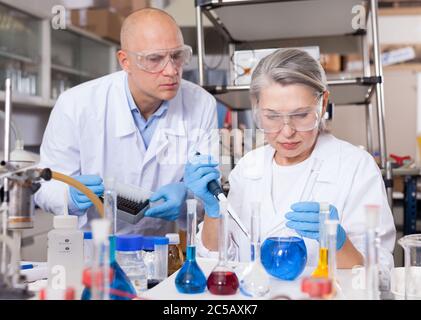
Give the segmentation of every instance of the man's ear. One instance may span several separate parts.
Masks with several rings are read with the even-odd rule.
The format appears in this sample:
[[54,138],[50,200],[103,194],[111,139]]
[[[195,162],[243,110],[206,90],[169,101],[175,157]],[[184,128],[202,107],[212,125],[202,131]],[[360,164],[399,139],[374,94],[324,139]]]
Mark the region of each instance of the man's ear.
[[128,58],[128,56],[126,52],[122,50],[119,50],[116,54],[117,58],[122,69],[128,73],[130,73],[130,62]]

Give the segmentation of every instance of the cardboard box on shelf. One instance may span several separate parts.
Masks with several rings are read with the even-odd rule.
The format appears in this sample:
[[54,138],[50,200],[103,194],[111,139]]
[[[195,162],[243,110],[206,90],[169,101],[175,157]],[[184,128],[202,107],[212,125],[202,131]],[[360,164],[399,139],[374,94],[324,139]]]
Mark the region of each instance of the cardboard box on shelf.
[[150,0],[109,0],[109,4],[110,10],[114,11],[120,14],[125,17],[127,16],[131,13],[137,10],[145,8],[150,6]]
[[98,8],[107,8],[109,5],[109,0],[61,0],[62,3],[66,9],[79,9]]
[[124,18],[120,15],[107,9],[89,9],[85,10],[73,10],[71,13],[71,18],[72,24],[85,29],[99,36],[116,42],[120,42],[120,32],[121,28]]
[[340,54],[320,54],[320,62],[326,72],[330,73],[334,73],[341,72],[342,70],[342,58]]

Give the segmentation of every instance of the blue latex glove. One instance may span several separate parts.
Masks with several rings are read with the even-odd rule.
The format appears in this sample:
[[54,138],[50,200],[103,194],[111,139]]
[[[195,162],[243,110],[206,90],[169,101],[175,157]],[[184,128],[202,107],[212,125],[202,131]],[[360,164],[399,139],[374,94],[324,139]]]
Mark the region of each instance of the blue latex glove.
[[[301,236],[313,239],[319,241],[319,202],[299,202],[292,205],[291,208],[294,212],[288,212],[285,217],[289,220],[286,224],[286,226],[297,231]],[[338,224],[337,237],[337,250],[340,250],[344,244],[346,239],[346,233],[342,226]],[[338,213],[336,207],[330,204],[330,212],[329,219],[334,220],[339,220]]]
[[149,198],[150,202],[154,202],[164,198],[164,203],[148,209],[145,213],[145,216],[150,217],[159,218],[172,221],[176,220],[179,216],[181,207],[185,201],[187,193],[187,190],[185,186],[182,182],[164,185]]
[[[69,214],[76,215],[83,215],[85,210],[92,206],[93,204],[89,198],[84,194],[75,188],[70,186],[69,191]],[[82,175],[78,176],[71,177],[83,184],[98,196],[102,195],[104,193],[104,189],[103,180],[97,175]]]
[[189,162],[185,165],[184,182],[187,188],[193,192],[196,197],[200,198],[203,202],[205,213],[210,217],[215,218],[219,218],[219,203],[213,194],[209,192],[207,185],[210,181],[219,179],[220,173],[216,166],[219,164],[213,160],[212,156],[208,155],[196,155],[191,157]]

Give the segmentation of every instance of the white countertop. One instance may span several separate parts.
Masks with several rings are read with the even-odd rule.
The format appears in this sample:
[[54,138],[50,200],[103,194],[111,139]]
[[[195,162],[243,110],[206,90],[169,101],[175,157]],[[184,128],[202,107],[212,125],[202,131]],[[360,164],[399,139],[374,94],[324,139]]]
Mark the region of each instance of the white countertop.
[[[144,293],[140,298],[163,300],[243,300],[241,299],[250,300],[250,297],[245,296],[238,290],[235,295],[221,296],[223,295],[212,295],[207,289],[204,293],[196,294],[183,294],[178,292],[174,284],[177,272],[172,275],[153,288]],[[338,292],[335,299],[364,299],[365,292],[363,287],[364,283],[363,268],[356,268],[352,270],[338,270],[338,274],[337,278],[338,283],[337,288]],[[277,296],[285,295],[292,299],[308,299],[308,295],[301,293],[301,280],[305,277],[310,275],[314,268],[310,267],[306,268],[300,277],[293,281],[282,281],[273,277],[270,278],[271,289],[269,295],[264,299],[271,299]],[[210,274],[217,262],[216,260],[198,258],[197,261],[206,277]],[[234,271],[239,275],[246,264],[241,263],[233,266]]]

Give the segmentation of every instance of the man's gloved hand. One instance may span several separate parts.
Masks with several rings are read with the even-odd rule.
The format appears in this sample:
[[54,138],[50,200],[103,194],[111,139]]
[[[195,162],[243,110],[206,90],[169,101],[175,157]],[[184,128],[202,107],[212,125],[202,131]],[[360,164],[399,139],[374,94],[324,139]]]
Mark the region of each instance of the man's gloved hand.
[[183,182],[164,185],[149,198],[150,202],[154,202],[164,198],[164,203],[148,209],[145,213],[145,216],[150,217],[159,218],[172,221],[176,220],[179,216],[181,207],[185,201],[187,193],[187,190]]
[[[89,198],[85,194],[81,192],[77,189],[73,187],[69,187],[69,214],[76,215],[83,215],[85,210],[92,206],[93,204]],[[71,177],[83,184],[98,196],[102,195],[104,193],[104,189],[103,180],[97,175],[82,175],[76,176]]]
[[219,218],[219,202],[215,197],[208,189],[207,185],[210,181],[219,179],[220,173],[216,166],[219,164],[209,155],[194,155],[185,166],[184,181],[186,187],[190,190],[199,198],[203,201],[205,212],[209,217],[215,218]]
[[[289,220],[286,224],[286,226],[297,231],[301,236],[313,239],[319,241],[319,202],[299,202],[291,205],[292,212],[288,212],[285,216]],[[340,250],[344,244],[346,239],[346,233],[342,226],[338,224],[337,237],[337,250]],[[338,213],[336,207],[330,204],[330,212],[329,219],[334,220],[339,220]]]

